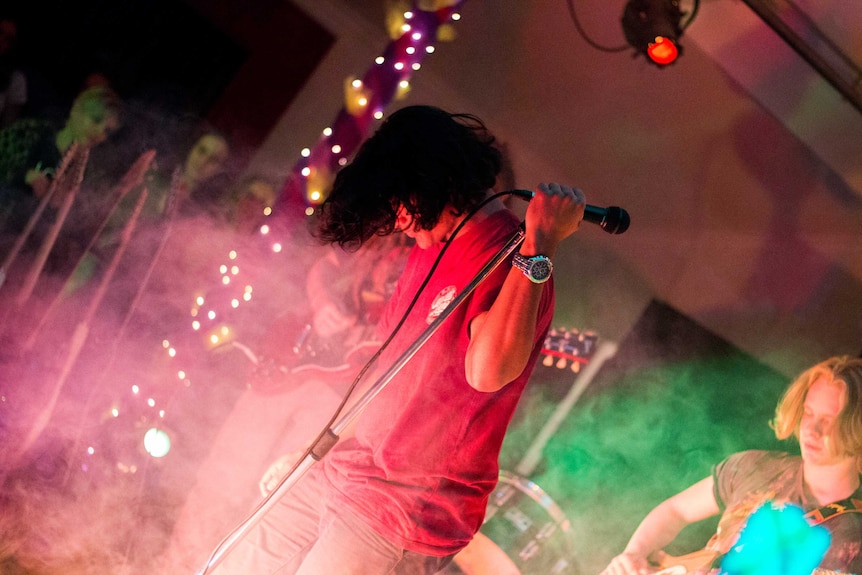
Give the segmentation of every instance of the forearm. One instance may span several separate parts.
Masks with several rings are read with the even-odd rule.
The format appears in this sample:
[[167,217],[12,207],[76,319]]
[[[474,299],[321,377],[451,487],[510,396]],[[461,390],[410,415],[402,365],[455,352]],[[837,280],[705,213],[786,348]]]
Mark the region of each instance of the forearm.
[[474,319],[470,326],[471,336],[465,364],[467,380],[472,387],[480,391],[497,391],[518,377],[525,369],[536,342],[538,326],[538,317],[543,291],[548,284],[534,284],[519,270],[511,268],[497,298],[489,311]]

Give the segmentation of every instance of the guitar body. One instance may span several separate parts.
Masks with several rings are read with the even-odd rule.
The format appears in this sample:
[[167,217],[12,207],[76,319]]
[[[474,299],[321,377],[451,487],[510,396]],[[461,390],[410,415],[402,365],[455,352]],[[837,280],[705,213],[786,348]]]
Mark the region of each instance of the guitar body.
[[350,375],[376,351],[380,343],[373,338],[373,326],[358,324],[338,334],[325,338],[316,334],[309,318],[298,316],[286,316],[274,323],[254,351],[256,362],[252,365],[247,377],[247,383],[250,388],[264,394],[273,394],[282,392],[289,386],[301,380],[316,379],[334,383],[349,383]]

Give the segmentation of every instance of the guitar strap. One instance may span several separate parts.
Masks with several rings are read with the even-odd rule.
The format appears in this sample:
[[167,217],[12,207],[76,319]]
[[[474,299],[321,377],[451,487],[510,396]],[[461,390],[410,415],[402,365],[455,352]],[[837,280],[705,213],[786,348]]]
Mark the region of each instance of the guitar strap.
[[862,500],[851,497],[840,501],[828,504],[816,509],[811,510],[805,514],[805,518],[814,526],[842,514],[850,512],[855,512],[862,513]]

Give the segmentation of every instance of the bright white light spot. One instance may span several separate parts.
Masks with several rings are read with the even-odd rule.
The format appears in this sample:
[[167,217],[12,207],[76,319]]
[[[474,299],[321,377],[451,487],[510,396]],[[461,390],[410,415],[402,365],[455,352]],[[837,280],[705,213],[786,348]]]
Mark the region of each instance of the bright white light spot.
[[306,208],[305,211],[306,216],[311,216],[313,215],[315,211],[314,208],[309,206],[309,207]]
[[277,243],[273,244],[272,248],[275,253],[279,253],[282,251],[283,247],[281,243]]
[[420,32],[416,32],[411,36],[413,40],[417,41],[421,39],[422,38],[422,34]]
[[185,380],[186,378],[186,374],[183,370],[179,370],[181,371],[178,371],[178,378],[181,380]]
[[260,231],[262,235],[267,235],[270,231],[270,227],[267,225],[265,224],[260,227]]
[[421,64],[417,62],[415,63],[413,63],[412,66],[411,66],[414,71],[418,71],[421,67]]
[[223,275],[222,281],[223,285],[227,285],[230,284],[230,280],[231,281],[229,276],[225,275],[224,277]]
[[415,47],[411,46],[410,46],[405,49],[405,51],[406,53],[411,55],[415,53]]
[[169,340],[165,339],[162,342],[162,346],[167,349],[168,347],[169,349],[170,345]]
[[358,89],[359,88],[362,86],[362,81],[359,79],[354,79],[351,84],[353,87]]
[[231,305],[234,309],[238,308],[240,303],[238,299],[235,298],[231,300]]
[[323,130],[323,135],[328,137],[332,135],[333,131],[331,127],[328,127]]
[[307,177],[310,175],[311,171],[311,169],[310,168],[306,166],[307,167],[302,168],[301,173],[302,176]]
[[337,154],[338,154],[341,152],[342,148],[340,145],[336,144],[331,147],[331,149],[332,153]]
[[204,304],[205,300],[203,296],[198,296],[195,301],[196,301],[197,305],[201,306],[202,305]]
[[131,390],[132,388],[132,393],[136,395],[138,394],[140,390],[138,385],[137,384],[133,384]]
[[238,266],[235,265],[231,267],[231,273],[232,275],[236,275],[239,273],[239,269]]
[[219,271],[221,274],[225,274],[226,273],[228,268],[227,267],[226,265],[222,264],[219,269]]
[[451,15],[451,19],[454,21],[458,21],[462,18],[461,17],[460,13],[456,12],[455,12]]
[[321,194],[320,192],[315,190],[316,191],[312,191],[309,195],[309,199],[316,202],[320,200],[321,198]]
[[227,326],[222,326],[220,330],[220,331],[223,337],[228,335],[230,330],[229,329]]
[[385,58],[382,56],[377,56],[379,57],[375,58],[375,63],[379,65],[383,64],[385,62]]
[[404,64],[403,62],[398,62],[394,64],[394,69],[398,71],[399,71],[403,70],[405,65]]
[[201,325],[199,321],[198,320],[195,320],[192,322],[192,326],[193,330],[197,331],[200,329]]
[[111,411],[112,416],[116,418],[117,417],[119,416],[119,410],[116,408],[112,408]]
[[155,405],[155,400],[152,398],[148,398],[147,403],[150,407],[154,407]]
[[247,292],[243,294],[243,300],[247,302],[250,301],[252,296],[250,292]]
[[210,340],[211,344],[215,345],[218,344],[219,340],[219,336],[217,334],[213,334],[210,336]]
[[378,110],[373,115],[375,119],[379,120],[383,118],[384,114],[382,111]]
[[412,19],[414,15],[412,11],[407,11],[404,13],[404,17],[407,21],[408,20]]
[[156,458],[160,458],[166,455],[170,451],[171,445],[171,440],[166,432],[157,428],[151,428],[144,434],[144,446],[147,453]]
[[233,260],[236,259],[238,254],[237,253],[235,250],[231,250],[228,255],[229,259]]
[[301,150],[301,156],[305,157],[309,157],[311,153],[311,151],[310,149],[306,147]]
[[263,211],[264,215],[268,216],[271,215],[272,211],[272,209],[270,206],[266,206]]
[[399,83],[400,88],[405,89],[409,87],[409,81],[407,80],[401,80]]
[[210,320],[214,320],[216,317],[216,312],[212,310],[210,310],[207,314],[207,315]]
[[435,49],[435,47],[431,45],[429,45],[425,47],[426,53],[430,54],[434,53]]
[[410,24],[406,23],[401,26],[401,30],[406,33],[407,31],[408,33],[411,29],[411,28]]

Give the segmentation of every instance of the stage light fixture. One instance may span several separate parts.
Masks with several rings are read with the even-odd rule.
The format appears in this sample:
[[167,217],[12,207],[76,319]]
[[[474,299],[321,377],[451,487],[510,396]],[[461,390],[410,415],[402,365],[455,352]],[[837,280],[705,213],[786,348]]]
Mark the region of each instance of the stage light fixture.
[[678,42],[684,30],[680,23],[683,14],[680,9],[678,0],[628,0],[622,18],[623,31],[628,44],[636,49],[636,54],[644,54],[650,62],[660,67],[673,63],[682,52],[682,47]]

